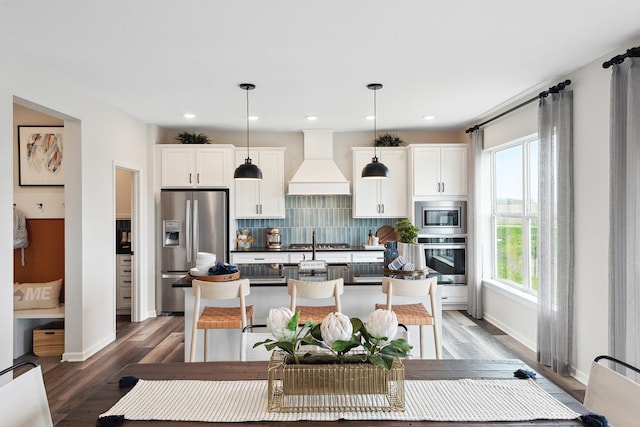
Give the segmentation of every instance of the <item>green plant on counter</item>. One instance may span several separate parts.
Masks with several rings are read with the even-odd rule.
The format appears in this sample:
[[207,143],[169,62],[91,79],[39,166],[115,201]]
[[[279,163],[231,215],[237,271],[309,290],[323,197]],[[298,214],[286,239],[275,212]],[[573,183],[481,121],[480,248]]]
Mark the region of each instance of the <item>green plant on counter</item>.
[[206,134],[198,133],[182,132],[177,135],[176,139],[179,143],[186,144],[210,144],[211,142],[208,136],[204,135]]
[[378,136],[375,140],[375,145],[385,147],[395,147],[399,146],[404,145],[404,141],[396,135],[390,133],[386,133]]
[[398,221],[395,225],[395,230],[398,242],[411,243],[416,243],[418,235],[419,228],[413,225],[409,219],[405,219]]

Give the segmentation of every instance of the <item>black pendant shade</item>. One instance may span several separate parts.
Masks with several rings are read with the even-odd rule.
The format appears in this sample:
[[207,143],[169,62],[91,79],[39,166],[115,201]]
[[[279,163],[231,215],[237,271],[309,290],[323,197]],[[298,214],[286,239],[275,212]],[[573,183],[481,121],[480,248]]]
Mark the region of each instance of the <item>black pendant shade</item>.
[[255,85],[250,83],[243,83],[238,86],[246,92],[246,127],[247,153],[247,157],[244,164],[239,165],[234,172],[234,179],[241,180],[261,180],[263,176],[261,171],[257,165],[253,164],[249,154],[249,91],[255,89]]
[[262,173],[258,166],[252,163],[251,158],[247,157],[245,160],[245,163],[237,167],[234,173],[234,179],[243,180],[260,180],[263,178]]
[[367,179],[379,179],[388,178],[390,174],[389,170],[384,164],[380,162],[377,156],[376,144],[377,134],[377,122],[376,99],[376,91],[382,88],[384,86],[379,83],[372,83],[367,85],[367,89],[373,90],[374,94],[374,156],[371,162],[366,165],[362,170],[361,177]]
[[384,164],[379,162],[377,156],[373,156],[372,162],[369,163],[363,168],[361,177],[367,179],[372,179],[389,178],[389,170]]

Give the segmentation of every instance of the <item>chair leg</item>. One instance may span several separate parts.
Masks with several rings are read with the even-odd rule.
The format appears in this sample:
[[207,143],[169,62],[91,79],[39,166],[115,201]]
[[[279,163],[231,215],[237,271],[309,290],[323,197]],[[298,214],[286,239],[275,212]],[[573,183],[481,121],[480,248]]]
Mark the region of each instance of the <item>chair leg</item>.
[[195,360],[196,345],[197,333],[197,319],[192,320],[194,323],[192,329],[189,358],[189,362],[194,362]]
[[424,328],[425,326],[424,325],[420,325],[419,330],[420,328],[420,358],[423,359],[425,358],[424,353]]
[[441,351],[440,338],[439,333],[438,326],[434,321],[433,328],[433,332],[435,348],[436,359],[441,359]]
[[203,330],[204,334],[204,361],[207,362],[208,360],[208,351],[209,347],[208,340],[209,332],[208,328]]

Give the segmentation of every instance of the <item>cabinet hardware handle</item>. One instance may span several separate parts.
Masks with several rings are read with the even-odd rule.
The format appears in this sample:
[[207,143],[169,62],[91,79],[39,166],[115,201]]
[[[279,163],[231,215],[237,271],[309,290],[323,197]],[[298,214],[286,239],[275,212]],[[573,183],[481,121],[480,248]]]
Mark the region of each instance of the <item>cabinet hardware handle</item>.
[[445,190],[445,184],[443,181],[442,186],[442,191],[444,194]]
[[132,270],[128,269],[130,270],[123,270],[124,273],[131,273]]
[[128,280],[124,280],[123,283],[129,283],[130,285],[131,281],[130,280],[126,281]]
[[192,175],[193,174],[189,173],[189,182],[191,185],[192,181]]
[[384,204],[381,204],[381,213],[384,214]]
[[258,213],[262,214],[262,206],[263,208],[262,204],[258,205],[260,206],[260,212]]
[[199,173],[197,173],[196,177],[198,185],[200,182],[199,177]]
[[256,206],[256,214],[259,214],[259,205],[258,204],[254,205]]

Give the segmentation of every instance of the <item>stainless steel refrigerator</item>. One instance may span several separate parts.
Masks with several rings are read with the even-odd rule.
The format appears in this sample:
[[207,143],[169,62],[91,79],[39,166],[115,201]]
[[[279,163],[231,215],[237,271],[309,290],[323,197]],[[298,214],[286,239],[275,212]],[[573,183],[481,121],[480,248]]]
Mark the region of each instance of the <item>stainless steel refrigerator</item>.
[[216,254],[217,261],[228,262],[229,258],[228,240],[229,196],[228,190],[161,190],[161,225],[162,229],[161,244],[161,271],[162,277],[160,293],[161,309],[162,313],[173,313],[184,312],[184,291],[180,288],[173,288],[172,284],[181,278],[192,268],[196,266],[197,252],[210,252]]

